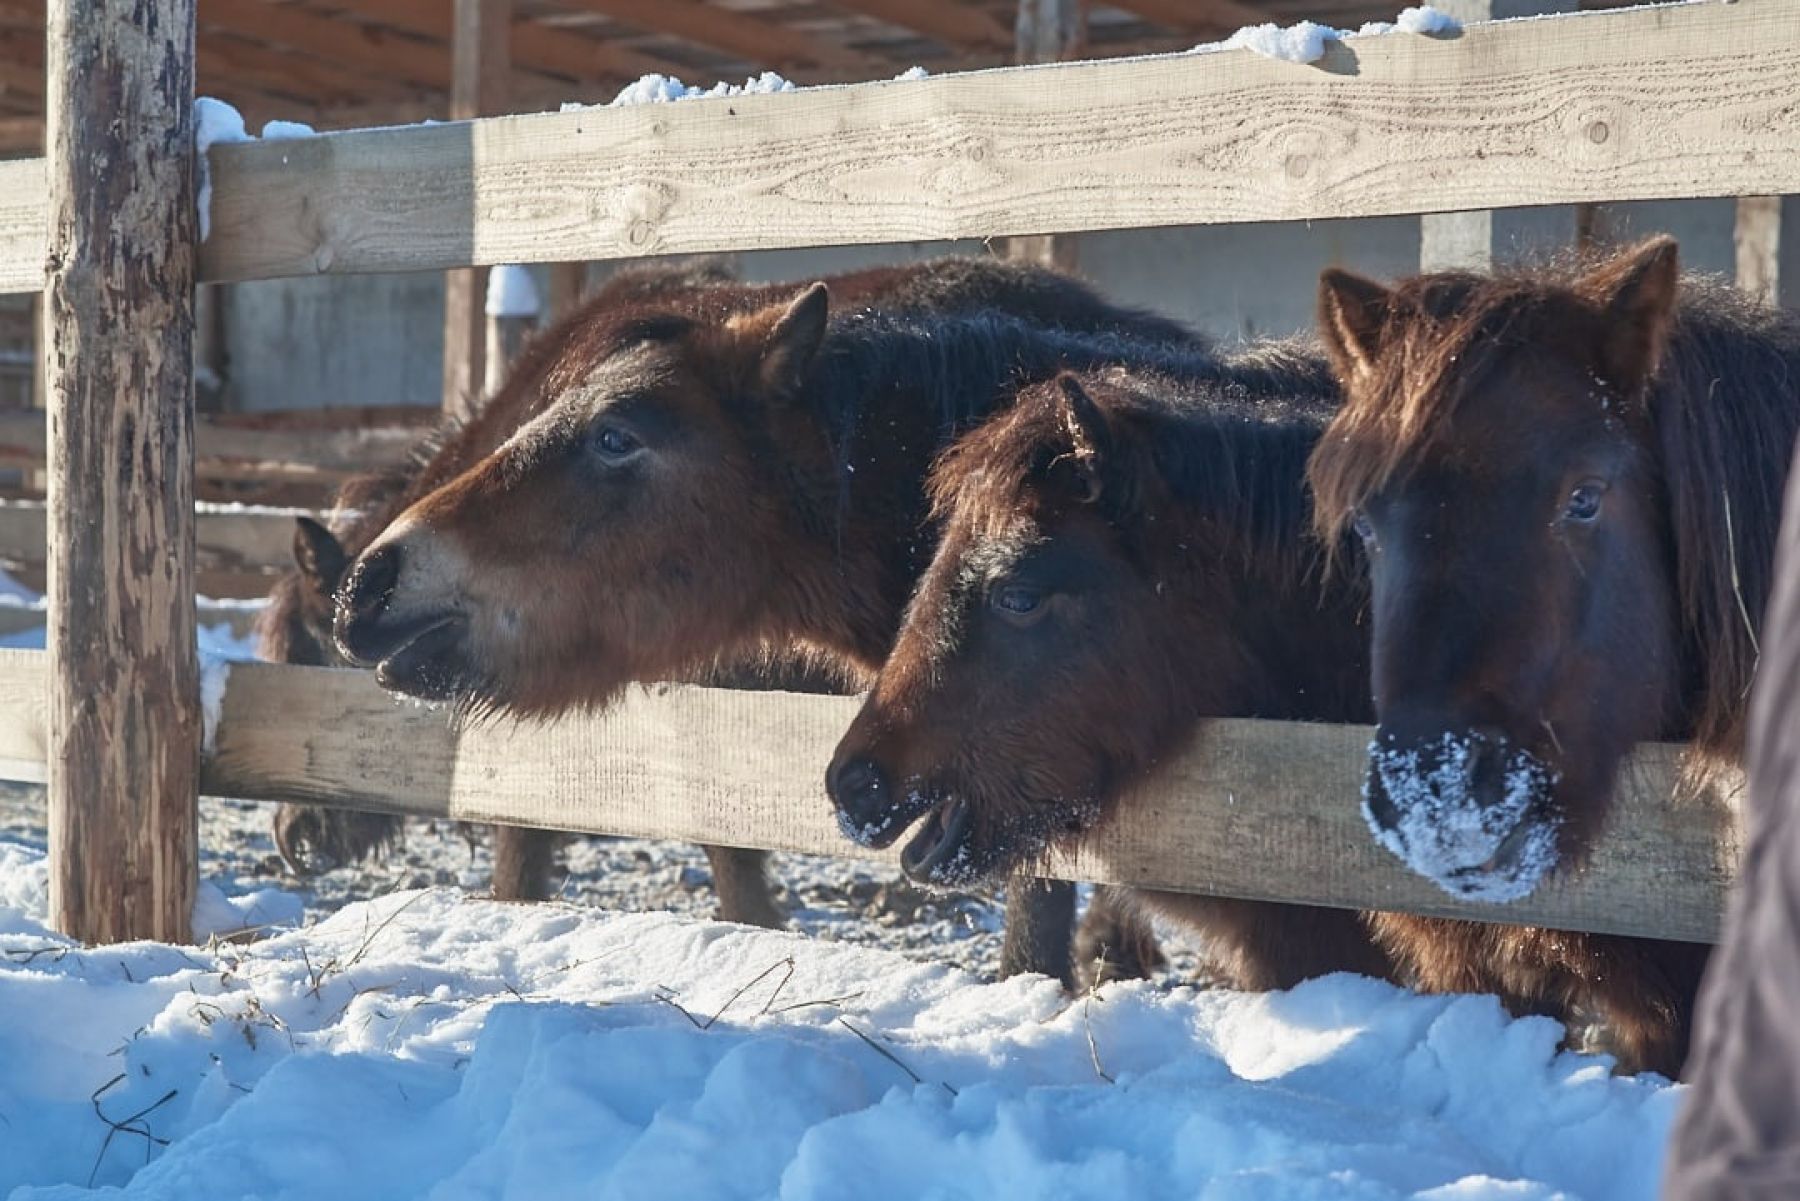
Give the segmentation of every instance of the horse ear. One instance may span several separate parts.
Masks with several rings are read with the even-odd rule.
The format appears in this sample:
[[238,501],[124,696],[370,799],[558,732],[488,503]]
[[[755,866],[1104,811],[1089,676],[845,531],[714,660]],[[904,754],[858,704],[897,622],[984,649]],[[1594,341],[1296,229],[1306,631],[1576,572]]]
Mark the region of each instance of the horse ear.
[[1390,290],[1367,278],[1335,268],[1328,268],[1321,274],[1318,299],[1319,323],[1329,356],[1343,383],[1362,378],[1371,373],[1381,350],[1381,339],[1392,296]]
[[1072,468],[1077,499],[1083,503],[1094,503],[1101,497],[1107,461],[1113,442],[1111,425],[1106,417],[1075,374],[1063,373],[1055,380],[1055,396],[1061,423],[1070,440],[1073,453],[1058,461]]
[[1674,321],[1679,279],[1678,248],[1674,238],[1662,236],[1648,240],[1594,269],[1578,281],[1577,289],[1600,307],[1605,318],[1600,349],[1602,369],[1608,381],[1634,396],[1644,387],[1658,367]]
[[775,320],[764,346],[760,368],[761,382],[768,391],[787,391],[796,386],[810,366],[825,336],[829,314],[829,290],[823,282],[815,282],[800,293]]
[[348,555],[334,534],[313,518],[301,516],[296,518],[293,553],[297,567],[309,585],[326,597],[332,596],[348,565]]

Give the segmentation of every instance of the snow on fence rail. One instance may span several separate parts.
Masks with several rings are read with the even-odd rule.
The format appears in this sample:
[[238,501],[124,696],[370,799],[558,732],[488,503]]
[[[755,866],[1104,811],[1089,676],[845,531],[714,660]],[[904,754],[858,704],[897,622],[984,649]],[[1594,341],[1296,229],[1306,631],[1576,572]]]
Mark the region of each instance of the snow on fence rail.
[[[386,695],[369,673],[257,664],[232,668],[201,787],[205,794],[255,800],[296,800],[406,814],[895,861],[895,852],[871,852],[842,838],[822,786],[824,766],[858,702],[851,698],[671,686],[633,694],[609,714],[526,725],[495,723],[454,731],[444,713]],[[1626,774],[1614,823],[1586,871],[1551,881],[1526,900],[1501,907],[1460,903],[1408,871],[1368,837],[1356,802],[1369,732],[1365,727],[1232,720],[1214,723],[1202,739],[1074,853],[1052,858],[1045,875],[1209,894],[1406,911],[1700,941],[1714,939],[1740,848],[1734,794],[1671,801],[1677,747],[1645,745]],[[0,777],[39,778],[44,769],[44,654],[0,650]]]
[[[301,140],[220,145],[212,149],[211,235],[201,248],[201,277],[222,280],[945,238],[978,237],[1181,224],[1353,217],[1593,201],[1772,194],[1800,190],[1800,91],[1791,56],[1800,0],[1744,0],[1655,7],[1471,26],[1450,38],[1392,35],[1334,41],[1317,64],[1296,64],[1238,51],[1022,68],[753,96],[349,132]],[[36,289],[44,277],[42,162],[0,163],[0,289]]]

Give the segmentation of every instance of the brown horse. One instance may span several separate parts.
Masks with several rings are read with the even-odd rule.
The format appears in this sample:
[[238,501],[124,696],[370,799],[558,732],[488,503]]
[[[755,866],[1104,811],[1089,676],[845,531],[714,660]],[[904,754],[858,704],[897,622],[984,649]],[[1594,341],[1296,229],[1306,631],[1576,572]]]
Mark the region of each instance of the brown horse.
[[[1428,275],[1389,288],[1335,271],[1321,281],[1322,326],[1347,399],[1310,465],[1320,531],[1329,538],[1352,529],[1366,546],[1372,592],[1374,693],[1380,724],[1365,787],[1365,814],[1378,838],[1416,870],[1455,894],[1501,901],[1527,893],[1560,863],[1580,864],[1605,820],[1624,754],[1642,739],[1692,739],[1690,771],[1701,780],[1738,759],[1789,454],[1800,422],[1800,321],[1712,284],[1678,278],[1675,243],[1656,238],[1596,266],[1531,270],[1508,276]],[[1505,947],[1520,972],[1549,967],[1620,989],[1636,986],[1671,1014],[1671,1047],[1680,1044],[1702,950],[1647,942],[1620,959],[1616,941],[1561,933]]]
[[[528,416],[534,402],[531,389],[509,388],[486,403],[477,422],[480,434],[449,424],[423,438],[403,466],[351,478],[334,498],[335,531],[309,518],[297,518],[293,550],[296,567],[279,578],[257,623],[258,649],[265,661],[311,666],[348,666],[331,637],[336,592],[353,552],[367,544],[408,497],[454,474],[464,466],[460,456],[505,434]],[[387,815],[285,803],[276,808],[272,834],[283,858],[295,873],[305,875],[386,852],[400,835],[401,819]],[[549,896],[555,835],[541,831],[499,826],[495,829],[493,894],[506,899],[542,899]],[[583,308],[591,310],[644,299],[671,291],[724,285],[733,281],[715,262],[701,261],[678,268],[651,267],[619,271]],[[725,910],[741,920],[778,922],[758,861],[737,850],[706,848]]]
[[[847,293],[818,285],[758,306],[685,296],[607,311],[566,344],[544,381],[545,409],[496,452],[406,509],[358,559],[339,596],[338,643],[394,689],[454,701],[469,711],[541,715],[607,704],[629,683],[697,677],[726,664],[797,646],[847,673],[869,672],[884,658],[930,541],[923,531],[923,478],[932,455],[949,437],[1011,394],[1017,381],[1076,364],[1162,356],[1211,361],[1201,344],[1169,323],[1111,307],[1061,277],[986,266],[1000,280],[1056,280],[1062,300],[1035,311],[995,287],[985,307],[966,286],[956,307],[936,285],[926,306],[889,297],[877,309]],[[1061,933],[1049,939],[1062,963],[1041,965],[1065,976],[1072,895],[1064,888]]]
[[[833,761],[829,784],[849,829],[889,843],[913,820],[925,820],[901,858],[912,877],[941,884],[1031,861],[1048,845],[1100,825],[1207,717],[1250,716],[1291,720],[1370,721],[1363,587],[1349,574],[1327,571],[1328,549],[1311,536],[1304,466],[1333,410],[1322,363],[1286,348],[1263,348],[1235,390],[1122,376],[1082,377],[1031,390],[1011,412],[964,439],[936,468],[931,486],[945,533],[886,666]],[[1564,1020],[1599,1010],[1625,1066],[1673,1071],[1679,1062],[1642,971],[1619,981],[1579,979],[1511,953],[1518,939],[1559,937],[1540,932],[1419,918],[1144,893],[1142,900],[1203,934],[1217,972],[1236,987],[1273,988],[1336,969],[1403,979],[1429,991],[1493,991],[1515,1012],[1548,1012]],[[1644,949],[1631,940],[1610,940],[1621,962]],[[1360,553],[1354,545],[1333,548],[1352,566]]]
[[[1368,653],[1358,598],[1345,588],[1321,591],[1302,480],[1305,461],[1336,397],[1325,363],[1292,347],[1270,344],[1230,363],[1225,380],[1164,379],[1121,370],[1061,378],[1026,390],[1013,409],[961,440],[937,465],[930,486],[943,537],[875,687],[835,754],[826,782],[847,833],[865,845],[885,846],[923,817],[902,855],[903,871],[922,884],[966,884],[1037,860],[1048,846],[1103,824],[1129,790],[1181,747],[1204,717],[1233,716],[1348,721],[1365,716]],[[1140,892],[1135,898],[1202,934],[1212,971],[1234,987],[1268,990],[1336,970],[1391,974],[1358,915],[1347,911]]]

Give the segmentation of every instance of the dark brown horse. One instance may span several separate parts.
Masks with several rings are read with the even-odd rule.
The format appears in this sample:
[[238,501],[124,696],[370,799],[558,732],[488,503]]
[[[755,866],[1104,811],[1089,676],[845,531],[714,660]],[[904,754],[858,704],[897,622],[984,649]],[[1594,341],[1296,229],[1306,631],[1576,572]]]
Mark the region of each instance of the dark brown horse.
[[[1738,759],[1789,454],[1800,422],[1800,321],[1712,284],[1678,278],[1675,243],[1657,238],[1591,268],[1539,269],[1506,276],[1428,275],[1389,288],[1335,271],[1321,282],[1322,326],[1347,399],[1310,466],[1324,536],[1353,530],[1366,545],[1372,591],[1374,693],[1380,724],[1365,788],[1365,814],[1379,839],[1415,869],[1456,894],[1500,901],[1526,893],[1559,864],[1580,864],[1604,822],[1624,755],[1642,739],[1692,739],[1690,772],[1701,780]],[[1701,949],[1642,943],[1621,959],[1617,941],[1560,933],[1506,947],[1520,973],[1546,968],[1643,991],[1684,1028]]]
[[[916,493],[940,426],[990,404],[1025,356],[1047,371],[1064,352],[1092,358],[1124,346],[1200,348],[1195,338],[1170,321],[1109,304],[1070,277],[982,260],[955,259],[859,273],[830,283],[842,315],[830,322],[826,288],[712,288],[640,297],[638,303],[596,308],[523,369],[538,408],[503,439],[451,440],[466,471],[434,492],[414,490],[398,520],[360,560],[343,591],[338,641],[395,688],[456,699],[471,708],[540,716],[607,702],[627,681],[718,678],[719,671],[806,644],[833,666],[878,662],[910,583]],[[1009,896],[1008,967],[1066,963],[1072,890],[1056,885],[1028,909],[1035,887]],[[867,471],[854,457],[861,437],[882,448]],[[444,574],[445,554],[475,568],[473,577]]]
[[[1311,536],[1304,467],[1332,411],[1321,361],[1272,347],[1250,359],[1236,389],[1120,376],[1067,379],[1030,391],[1013,411],[966,438],[936,468],[932,487],[945,532],[886,667],[834,760],[829,783],[848,827],[873,842],[892,842],[911,821],[925,819],[902,856],[909,875],[938,884],[1004,869],[1099,824],[1209,717],[1250,716],[1291,720],[1370,721],[1363,586],[1350,574],[1327,571],[1328,551]],[[1520,961],[1512,946],[1543,931],[1146,893],[1143,900],[1203,934],[1216,971],[1235,986],[1266,989],[1340,968],[1391,977],[1431,991],[1493,991],[1515,1012],[1548,1012],[1566,1021],[1599,1010],[1625,1066],[1673,1070],[1679,1062],[1642,972],[1621,980],[1621,988]],[[1622,960],[1641,948],[1631,940],[1610,940]],[[1354,567],[1359,553],[1354,545],[1335,548]]]
[[[1204,717],[1233,716],[1348,721],[1366,715],[1367,647],[1358,598],[1347,589],[1322,590],[1301,477],[1336,395],[1323,359],[1286,346],[1266,346],[1229,364],[1223,380],[1166,379],[1117,371],[1061,379],[1025,390],[1015,407],[958,442],[933,471],[931,495],[944,533],[891,654],[828,770],[827,783],[847,833],[864,845],[887,846],[923,817],[901,857],[906,874],[927,885],[965,884],[1036,862],[1048,846],[1104,823],[1127,792],[1184,744]],[[1350,911],[1140,892],[1136,898],[1201,933],[1213,972],[1235,988],[1276,989],[1334,970],[1391,974],[1359,917]]]

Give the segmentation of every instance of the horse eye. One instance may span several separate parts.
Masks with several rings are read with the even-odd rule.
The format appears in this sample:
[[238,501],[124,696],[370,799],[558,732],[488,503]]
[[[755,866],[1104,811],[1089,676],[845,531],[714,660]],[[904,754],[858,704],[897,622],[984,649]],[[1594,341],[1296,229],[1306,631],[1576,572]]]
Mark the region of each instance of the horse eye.
[[1020,584],[1009,584],[994,590],[990,597],[990,602],[993,607],[1008,615],[1016,617],[1028,616],[1036,611],[1041,603],[1041,594],[1035,589]]
[[1582,522],[1590,522],[1598,516],[1605,488],[1603,484],[1596,482],[1589,482],[1579,486],[1569,495],[1563,515],[1566,520]]
[[592,437],[592,446],[602,458],[617,461],[628,458],[641,448],[642,444],[635,436],[618,426],[606,425],[599,428]]
[[1357,509],[1353,514],[1351,521],[1352,530],[1363,542],[1369,542],[1374,539],[1375,533],[1373,526],[1365,513]]

